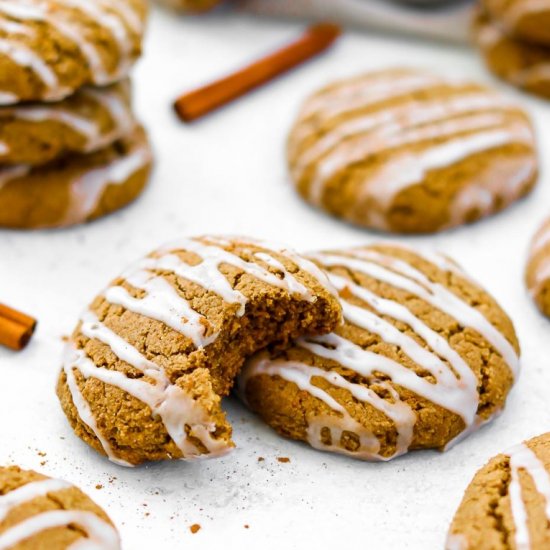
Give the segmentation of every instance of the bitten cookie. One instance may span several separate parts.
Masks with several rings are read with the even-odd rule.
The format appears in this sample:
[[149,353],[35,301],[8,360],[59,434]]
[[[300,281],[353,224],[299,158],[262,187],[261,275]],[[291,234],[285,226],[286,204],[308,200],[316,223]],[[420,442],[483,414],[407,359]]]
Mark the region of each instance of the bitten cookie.
[[106,85],[124,78],[140,53],[147,7],[146,0],[1,0],[0,5],[0,104],[6,105],[26,101],[56,101],[68,96],[85,84]]
[[444,450],[489,420],[503,408],[519,368],[519,346],[512,323],[492,297],[475,283],[452,261],[440,255],[421,253],[396,245],[374,246],[312,255],[311,259],[328,272],[330,282],[339,290],[345,324],[329,335],[299,339],[288,349],[262,352],[248,361],[239,378],[239,393],[250,408],[283,436],[308,442],[313,448],[340,453],[366,460],[388,460],[415,449],[434,448]]
[[107,514],[78,488],[62,480],[52,479],[33,471],[26,471],[15,466],[10,467],[0,467],[0,548],[12,550],[63,550],[73,548],[112,550],[120,550],[121,546],[118,534]]
[[550,46],[550,0],[482,0],[482,4],[494,20],[498,22],[508,33],[521,39],[527,42],[543,44]]
[[24,104],[17,106],[0,108],[0,164],[20,164],[41,165],[72,153],[91,153],[112,145],[116,141],[130,134],[136,125],[136,120],[131,110],[130,89],[129,82],[126,81],[106,88],[83,88],[74,95],[60,102],[40,104],[36,103]]
[[474,37],[487,66],[495,75],[515,86],[542,97],[550,98],[550,46],[543,46],[519,41],[506,34],[498,24],[490,19],[486,13],[479,11],[475,18],[473,27]]
[[462,502],[452,522],[446,546],[446,550],[547,550],[550,546],[550,434],[546,433],[515,447],[493,458],[477,473],[467,489]]
[[18,165],[0,170],[0,227],[19,228],[23,229],[61,227],[82,223],[118,210],[132,201],[141,193],[147,183],[152,161],[152,155],[144,129],[138,128],[133,134],[105,149],[89,155],[77,155],[59,160],[41,167]]
[[57,389],[62,406],[76,434],[99,452],[124,465],[136,465],[145,461],[219,456],[232,449],[231,428],[221,408],[221,397],[228,395],[245,358],[268,344],[284,344],[299,335],[328,333],[340,322],[340,305],[325,275],[316,265],[287,249],[271,247],[250,239],[209,237],[185,239],[160,249],[138,263],[113,282],[91,305],[83,315],[68,345]]
[[536,234],[531,243],[525,276],[526,285],[531,296],[542,313],[550,317],[550,218],[542,226]]
[[537,164],[533,130],[527,115],[509,99],[481,85],[448,79],[409,69],[396,69],[373,73],[329,85],[306,100],[289,138],[288,155],[292,178],[297,190],[307,201],[337,217],[362,226],[399,233],[429,233],[474,221],[504,208],[530,191],[536,180]]

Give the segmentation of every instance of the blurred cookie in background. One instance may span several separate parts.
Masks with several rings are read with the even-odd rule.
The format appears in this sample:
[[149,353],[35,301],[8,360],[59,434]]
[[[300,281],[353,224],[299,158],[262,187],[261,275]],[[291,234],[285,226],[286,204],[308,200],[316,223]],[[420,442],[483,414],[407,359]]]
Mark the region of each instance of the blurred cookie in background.
[[534,237],[531,244],[526,269],[525,278],[527,287],[531,296],[542,313],[550,317],[550,217],[543,224]]
[[516,103],[493,89],[468,81],[443,77],[413,69],[402,68],[383,70],[332,83],[309,97],[304,103],[288,140],[288,159],[291,176],[297,191],[306,201],[334,216],[360,226],[395,233],[432,233],[472,222],[501,210],[527,194],[536,182],[538,169],[535,138],[529,117]]
[[489,69],[496,75],[509,83],[530,93],[550,99],[550,45],[540,44],[524,41],[506,33],[503,26],[499,22],[494,20],[485,11],[478,11],[475,16],[473,27],[474,39]]

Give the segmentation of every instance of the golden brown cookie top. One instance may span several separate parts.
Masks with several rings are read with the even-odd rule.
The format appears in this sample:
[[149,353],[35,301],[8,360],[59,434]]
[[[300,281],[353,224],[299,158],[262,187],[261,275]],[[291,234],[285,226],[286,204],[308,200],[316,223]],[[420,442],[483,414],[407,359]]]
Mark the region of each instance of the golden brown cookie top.
[[[84,314],[68,346],[59,391],[64,408],[74,424],[82,423],[98,449],[115,461],[136,464],[143,460],[221,455],[234,446],[230,440],[231,430],[220,409],[220,396],[228,394],[245,357],[267,344],[283,344],[299,335],[330,332],[340,319],[340,307],[325,274],[313,263],[284,247],[273,247],[253,239],[208,236],[180,240],[158,250],[129,269],[99,296]],[[121,412],[120,402],[126,401],[121,392],[134,398],[132,411]],[[114,436],[105,435],[105,425],[112,421]],[[101,410],[102,427],[98,425],[96,410]],[[134,448],[140,436],[144,443]],[[135,424],[137,434],[127,427]],[[151,413],[157,421],[146,420]],[[125,430],[132,439],[124,440]]]
[[24,101],[40,100],[55,101],[71,95],[76,89],[86,84],[107,85],[125,77],[140,53],[147,7],[145,0],[3,0],[0,3],[0,104],[6,105]]
[[485,8],[490,13],[492,18],[509,33],[527,42],[536,43],[550,46],[550,0],[483,0],[482,4]]
[[514,549],[546,550],[550,545],[550,434],[546,433],[514,447],[508,451],[493,458],[476,474],[466,491],[462,503],[457,511],[451,526],[446,546],[447,550],[501,550]]
[[[240,378],[241,393],[256,411],[281,432],[307,441],[316,448],[348,454],[356,458],[387,460],[415,448],[442,448],[468,434],[501,410],[518,370],[518,344],[512,323],[494,300],[453,262],[440,255],[417,252],[402,246],[380,245],[363,248],[317,254],[311,257],[328,272],[330,282],[339,290],[345,324],[330,335],[299,339],[290,349],[257,355],[248,362]],[[306,419],[306,425],[300,425],[299,419]]]
[[496,211],[517,199],[533,181],[536,174],[536,157],[533,131],[526,113],[509,99],[495,91],[474,83],[438,76],[412,69],[392,69],[372,73],[334,83],[314,94],[305,101],[289,139],[288,154],[292,178],[299,192],[310,202],[337,216],[361,225],[398,232],[431,232],[469,222]]
[[77,544],[87,544],[86,548],[101,550],[117,550],[121,548],[118,534],[107,515],[87,495],[71,484],[62,480],[52,479],[32,471],[25,471],[16,466],[0,468],[0,547],[12,550],[35,548],[62,550]]

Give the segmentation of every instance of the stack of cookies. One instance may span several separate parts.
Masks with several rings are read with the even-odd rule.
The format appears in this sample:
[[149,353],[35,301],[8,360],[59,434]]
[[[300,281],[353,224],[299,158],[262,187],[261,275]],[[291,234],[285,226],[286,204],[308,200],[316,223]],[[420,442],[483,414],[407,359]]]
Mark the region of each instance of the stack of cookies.
[[474,31],[476,41],[489,68],[499,77],[526,91],[550,99],[550,0],[482,0],[482,6],[475,16]]
[[120,208],[138,196],[146,184],[151,164],[151,152],[144,130],[138,124],[132,111],[128,72],[140,54],[147,7],[145,0],[0,0],[0,226],[26,228],[66,226],[90,220]]

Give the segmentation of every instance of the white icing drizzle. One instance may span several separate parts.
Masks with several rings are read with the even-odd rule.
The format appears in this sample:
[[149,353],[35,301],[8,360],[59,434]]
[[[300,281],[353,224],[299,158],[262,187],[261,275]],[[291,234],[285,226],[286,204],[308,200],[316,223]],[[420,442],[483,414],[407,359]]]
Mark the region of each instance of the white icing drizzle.
[[452,533],[448,535],[446,542],[445,550],[467,550],[469,547],[468,539],[462,534]]
[[497,108],[504,109],[514,106],[511,101],[491,91],[481,92],[477,91],[467,95],[452,96],[448,98],[430,101],[409,101],[390,108],[365,114],[343,122],[335,127],[305,150],[298,159],[295,176],[295,180],[299,181],[302,172],[307,166],[327,153],[341,142],[368,132],[373,132],[380,137],[394,134],[412,126],[441,121],[450,117],[470,113],[481,112]]
[[[391,400],[385,399],[360,384],[351,383],[335,372],[290,360],[271,359],[265,354],[260,354],[248,362],[239,379],[240,395],[245,396],[247,383],[251,378],[262,374],[281,377],[321,400],[337,414],[308,418],[308,442],[315,448],[340,452],[368,460],[387,460],[407,452],[412,442],[416,415],[387,381],[377,379],[376,372],[387,376],[393,384],[407,389],[435,404],[460,416],[464,422],[464,433],[469,433],[487,421],[477,416],[479,401],[477,377],[464,359],[453,348],[447,339],[432,329],[410,311],[405,305],[382,297],[348,279],[330,272],[329,280],[341,292],[340,297],[346,322],[380,337],[383,342],[394,346],[422,369],[419,373],[388,357],[365,349],[335,333],[319,337],[297,340],[296,345],[306,349],[316,356],[332,361],[390,392]],[[357,250],[349,252],[354,256],[319,254],[314,256],[320,265],[327,267],[341,266],[411,292],[454,318],[465,326],[470,326],[495,345],[497,351],[510,360],[512,369],[517,361],[516,353],[495,328],[474,308],[440,285],[432,282],[421,273],[405,263],[372,251]],[[358,401],[369,404],[393,421],[397,434],[396,452],[391,456],[382,456],[377,438],[352,417],[348,411],[326,391],[314,384],[314,378],[323,378],[332,386],[347,389]],[[464,276],[458,266],[442,256],[426,253],[423,257],[441,269]],[[360,438],[360,447],[354,452],[347,452],[339,445],[342,432],[354,432]],[[427,348],[383,318],[388,317],[409,327],[426,344]],[[331,445],[324,444],[321,435],[327,428],[331,434]],[[356,305],[347,298],[348,294],[368,305],[370,309]],[[425,378],[425,373],[430,373],[433,382]],[[388,263],[393,271],[385,268]]]
[[318,258],[327,266],[344,266],[416,295],[456,320],[462,326],[471,328],[481,335],[500,354],[516,378],[519,370],[519,360],[517,352],[500,331],[481,313],[445,287],[428,279],[425,275],[404,261],[395,258],[372,250],[354,250],[354,258],[337,255],[322,255]]
[[314,96],[306,102],[300,114],[301,118],[308,118],[314,115],[326,118],[334,117],[348,113],[358,108],[362,108],[383,101],[392,99],[424,89],[429,86],[441,83],[440,79],[428,74],[417,74],[405,71],[401,74],[392,73],[375,75],[347,84],[340,85]]
[[5,39],[0,39],[0,53],[9,57],[14,63],[31,69],[44,84],[46,86],[50,88],[55,88],[58,84],[58,79],[55,73],[42,58],[39,54],[35,52],[30,48],[22,44],[18,44],[13,41]]
[[[116,530],[108,523],[95,514],[89,512],[77,510],[60,510],[40,513],[12,526],[0,535],[0,550],[8,550],[20,543],[48,529],[73,525],[77,525],[86,532],[86,537],[79,538],[69,549],[74,550],[120,550],[120,541]],[[71,488],[72,485],[64,481],[52,479],[43,480],[29,483],[0,496],[0,523],[4,520],[11,510],[36,498]]]
[[84,221],[93,213],[107,187],[111,185],[121,185],[127,182],[129,178],[148,165],[151,161],[151,151],[147,145],[137,147],[129,153],[112,161],[106,165],[85,172],[71,182],[70,187],[70,202],[61,225],[70,225]]
[[[122,372],[96,366],[85,354],[82,350],[76,350],[72,344],[70,360],[64,364],[64,372],[77,368],[85,379],[94,378],[106,384],[119,388],[149,406],[154,417],[160,417],[168,433],[185,458],[198,457],[201,453],[188,437],[184,427],[189,426],[193,435],[199,438],[212,456],[220,456],[227,451],[226,443],[215,439],[212,434],[216,429],[216,424],[208,419],[204,409],[198,406],[192,397],[185,393],[179,386],[172,384],[164,372],[158,365],[144,357],[140,352],[98,320],[93,313],[87,312],[83,315],[80,331],[88,338],[97,340],[108,346],[114,355],[140,372],[150,380],[129,378]],[[117,455],[103,438],[101,442],[106,453],[111,460]],[[77,385],[77,397],[84,398]],[[69,388],[74,398],[73,388]]]
[[[488,113],[484,114],[463,116],[455,120],[439,122],[420,127],[398,131],[394,128],[383,129],[387,136],[376,133],[360,139],[356,144],[353,140],[344,142],[321,160],[309,191],[312,199],[318,203],[322,198],[325,185],[337,172],[352,163],[360,161],[374,154],[382,154],[396,148],[432,139],[450,138],[446,141],[433,143],[417,152],[405,151],[389,156],[363,184],[361,198],[372,197],[384,208],[390,206],[395,196],[405,188],[421,183],[430,170],[441,169],[462,161],[473,155],[510,144],[518,143],[532,145],[533,139],[532,133],[526,124],[519,124],[503,126],[506,117],[501,113]],[[470,135],[459,135],[464,132],[470,132]]]
[[[119,50],[119,59],[114,71],[108,71],[97,45],[87,35],[82,24],[75,19],[74,15],[65,9],[58,9],[45,0],[0,0],[0,14],[23,21],[37,21],[46,23],[76,45],[82,54],[90,70],[92,84],[105,85],[120,79],[127,73],[132,61],[132,39],[130,32],[141,34],[143,27],[140,17],[125,1],[99,0],[92,2],[85,0],[64,0],[63,6],[77,10],[108,31],[116,42]],[[9,39],[0,40],[0,53],[10,58],[14,63],[31,69],[43,82],[46,88],[45,99],[54,101],[67,96],[72,90],[60,87],[58,78],[55,72],[41,56],[39,52],[16,40],[23,35],[28,36],[32,30],[15,21],[1,20],[0,29],[10,34]],[[1,98],[4,105],[14,103],[12,93]]]
[[518,200],[524,192],[527,185],[533,181],[537,171],[537,161],[531,154],[523,156],[516,156],[509,158],[502,158],[499,162],[478,171],[474,180],[460,189],[453,199],[449,208],[450,219],[447,226],[452,227],[464,223],[468,218],[468,214],[475,210],[482,216],[491,214],[497,207],[501,208]]
[[[256,257],[281,275],[277,276],[261,265],[247,261],[223,248],[227,241],[208,236],[205,243],[195,239],[184,239],[163,248],[154,256],[143,259],[121,276],[131,286],[146,293],[139,298],[133,297],[123,286],[115,285],[104,291],[104,297],[109,303],[120,305],[127,310],[162,322],[190,339],[198,349],[215,342],[219,333],[212,330],[207,335],[207,328],[212,328],[208,320],[193,308],[192,304],[176,291],[165,277],[165,273],[172,273],[217,294],[226,302],[238,305],[237,316],[243,316],[247,299],[239,290],[234,289],[220,270],[222,264],[231,265],[256,278],[308,301],[313,300],[312,293],[284,265],[267,251],[255,253]],[[129,378],[122,372],[96,366],[83,350],[77,350],[72,343],[67,346],[63,369],[67,378],[68,387],[81,419],[96,435],[110,460],[119,461],[111,445],[102,434],[94,416],[75,379],[74,370],[78,370],[85,379],[94,378],[124,391],[149,406],[154,416],[162,420],[168,433],[185,458],[194,458],[203,454],[188,438],[185,427],[190,426],[193,435],[199,439],[209,452],[209,456],[218,456],[228,451],[226,443],[213,438],[216,425],[207,416],[206,411],[181,389],[170,381],[162,369],[97,319],[93,313],[86,311],[81,320],[80,332],[85,336],[106,344],[117,358],[141,372],[146,377],[138,379]],[[201,261],[195,265],[187,264],[174,253],[179,249],[197,254]],[[278,251],[293,260],[291,252]],[[302,269],[310,262],[301,262]],[[310,271],[313,277],[318,267]]]
[[0,169],[0,192],[2,188],[12,181],[25,176],[29,174],[31,170],[31,166],[21,165],[15,165],[17,166],[8,167]]
[[520,470],[524,470],[532,479],[539,494],[543,496],[545,501],[545,511],[548,521],[550,521],[550,476],[543,463],[531,449],[525,444],[521,444],[506,453],[510,457],[511,480],[508,489],[508,493],[515,526],[514,542],[517,550],[530,550],[532,546],[530,541],[530,537],[528,523],[528,512],[522,494],[522,489],[521,480],[519,474]]
[[550,219],[543,224],[543,225],[536,234],[531,244],[530,252],[531,256],[534,256],[549,244],[550,244]]

